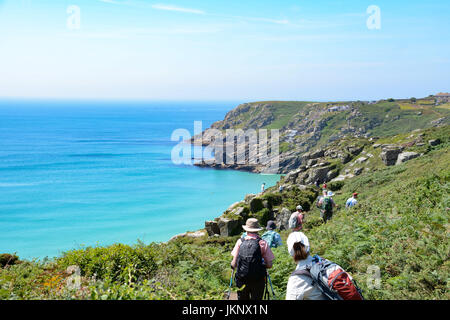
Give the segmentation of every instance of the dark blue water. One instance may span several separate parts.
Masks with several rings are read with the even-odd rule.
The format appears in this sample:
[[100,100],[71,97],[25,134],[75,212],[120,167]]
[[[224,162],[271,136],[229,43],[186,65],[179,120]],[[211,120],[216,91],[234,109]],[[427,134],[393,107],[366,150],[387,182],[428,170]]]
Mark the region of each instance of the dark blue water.
[[194,121],[203,121],[203,128],[209,127],[214,121],[223,119],[226,112],[235,107],[237,103],[200,103],[74,102],[36,102],[0,101],[0,252],[15,252],[22,258],[39,258],[56,256],[67,250],[82,246],[107,245],[117,242],[133,244],[139,239],[147,243],[154,241],[166,241],[176,234],[205,227],[204,221],[218,216],[232,203],[241,200],[246,194],[259,192],[261,183],[273,185],[280,177],[232,171],[221,171],[174,164],[171,160],[171,149],[178,143],[170,140],[173,129],[184,128],[193,133]]

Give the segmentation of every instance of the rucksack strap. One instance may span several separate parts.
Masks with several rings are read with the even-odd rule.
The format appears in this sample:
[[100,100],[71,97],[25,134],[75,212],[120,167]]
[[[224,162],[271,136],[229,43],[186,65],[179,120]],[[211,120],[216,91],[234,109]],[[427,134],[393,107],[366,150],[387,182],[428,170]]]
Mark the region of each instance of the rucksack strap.
[[306,269],[298,269],[294,271],[291,274],[291,276],[298,275],[305,275],[311,278],[312,278],[312,276],[310,272]]

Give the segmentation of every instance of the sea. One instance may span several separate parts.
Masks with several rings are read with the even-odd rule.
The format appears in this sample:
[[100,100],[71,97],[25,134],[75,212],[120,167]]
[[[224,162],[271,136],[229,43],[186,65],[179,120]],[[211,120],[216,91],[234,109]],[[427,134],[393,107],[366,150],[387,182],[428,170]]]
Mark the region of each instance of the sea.
[[174,235],[203,228],[205,222],[221,215],[232,203],[242,200],[246,194],[259,192],[263,182],[268,186],[275,185],[280,176],[258,174],[229,170],[219,170],[197,167],[190,164],[175,164],[171,157],[173,148],[181,142],[170,140],[175,129],[185,129],[194,135],[194,121],[202,121],[203,130],[216,121],[222,120],[227,112],[237,106],[240,102],[167,102],[4,100],[0,100],[0,253],[15,253],[22,259],[46,259],[62,255],[65,251],[93,246],[105,246],[117,243],[133,245],[140,241],[146,243],[167,241]]

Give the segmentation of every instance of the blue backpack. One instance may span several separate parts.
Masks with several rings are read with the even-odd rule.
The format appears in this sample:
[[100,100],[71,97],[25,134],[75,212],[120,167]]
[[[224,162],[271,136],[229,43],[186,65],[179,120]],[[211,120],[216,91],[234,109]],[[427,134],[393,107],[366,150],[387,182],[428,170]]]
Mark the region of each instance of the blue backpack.
[[275,241],[276,232],[274,231],[268,231],[264,233],[261,238],[267,242],[270,248],[277,247],[277,245]]

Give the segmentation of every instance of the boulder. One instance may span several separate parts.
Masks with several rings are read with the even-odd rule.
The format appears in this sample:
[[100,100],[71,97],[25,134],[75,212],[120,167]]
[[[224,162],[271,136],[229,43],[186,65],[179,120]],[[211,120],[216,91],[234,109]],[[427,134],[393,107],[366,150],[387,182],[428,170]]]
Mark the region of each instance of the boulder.
[[220,234],[222,237],[233,236],[239,234],[242,230],[242,226],[243,224],[242,219],[238,219],[234,220],[226,218],[221,217],[218,222],[218,226],[220,230]]
[[305,183],[303,184],[312,184],[316,182],[317,181],[319,181],[319,183],[323,183],[329,181],[328,177],[327,176],[328,172],[335,168],[331,166],[327,166],[325,167],[318,167],[310,170],[310,172],[308,178],[304,181]]
[[342,175],[342,174],[332,180],[332,182],[338,181],[342,181],[346,179],[352,178],[355,176],[352,174],[348,174]]
[[206,221],[205,224],[205,229],[210,237],[216,234],[220,234],[220,230],[217,222],[215,221]]
[[409,160],[416,158],[420,156],[420,154],[415,152],[404,152],[399,154],[397,159],[396,164],[397,165],[401,164]]
[[358,155],[364,148],[363,146],[349,146],[347,149],[349,153],[353,155],[354,156]]
[[340,153],[338,154],[338,158],[340,159],[343,164],[345,164],[349,162],[350,160],[351,162],[352,156],[350,154],[343,152],[345,153]]
[[312,159],[316,159],[324,156],[325,151],[321,149],[311,152],[307,153],[305,153],[302,158],[305,160]]
[[239,216],[245,219],[246,219],[246,218],[248,214],[248,209],[247,211],[245,207],[238,207],[234,209],[231,213],[237,216]]
[[298,169],[293,171],[292,171],[287,174],[284,178],[284,182],[289,183],[293,183],[297,179],[298,175],[301,171]]
[[430,146],[435,146],[440,144],[441,143],[440,139],[432,139],[434,140],[429,140],[428,142]]
[[395,164],[397,160],[398,155],[402,152],[402,148],[401,147],[393,146],[388,146],[383,148],[381,153],[380,156],[385,165],[390,166]]
[[286,208],[282,208],[280,212],[276,214],[275,218],[275,222],[277,226],[280,230],[287,230],[289,226],[289,220],[291,213],[291,211],[290,210]]
[[359,157],[355,162],[360,164],[368,160],[368,158],[366,157]]
[[202,230],[198,230],[200,231],[192,232],[188,232],[176,235],[172,237],[169,241],[175,240],[175,239],[188,237],[193,238],[199,238],[204,236],[208,233]]
[[354,171],[354,175],[360,175],[362,173],[363,169],[364,168],[355,168]]

